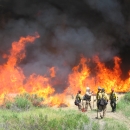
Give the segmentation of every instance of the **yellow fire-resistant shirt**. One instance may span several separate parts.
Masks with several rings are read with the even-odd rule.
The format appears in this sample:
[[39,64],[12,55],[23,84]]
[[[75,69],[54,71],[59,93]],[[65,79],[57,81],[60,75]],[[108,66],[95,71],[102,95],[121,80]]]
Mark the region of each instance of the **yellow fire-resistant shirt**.
[[96,100],[99,100],[102,94],[100,91],[98,91],[96,96]]
[[109,99],[112,100],[117,101],[118,100],[118,96],[115,92],[111,92],[110,95]]
[[82,95],[78,93],[76,96],[76,99],[80,101],[83,99]]
[[107,93],[103,92],[99,95],[99,99],[104,98],[107,102],[109,99]]

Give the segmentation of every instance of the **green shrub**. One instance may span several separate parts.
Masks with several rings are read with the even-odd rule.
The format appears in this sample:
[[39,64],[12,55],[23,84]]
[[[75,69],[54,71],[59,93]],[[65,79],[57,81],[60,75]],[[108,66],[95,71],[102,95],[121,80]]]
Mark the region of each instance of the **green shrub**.
[[125,108],[127,105],[123,97],[117,104],[117,110],[121,110]]
[[[10,112],[8,109],[8,113],[6,116],[5,113],[1,114],[1,117],[4,122],[3,125],[4,126],[2,130],[86,130],[84,129],[91,130],[99,130],[95,122],[89,120],[89,118],[85,115],[76,111],[72,110],[67,111],[61,110],[56,110],[52,108],[46,108],[42,109],[40,108],[37,108],[33,109],[29,110],[31,111],[26,111],[22,113],[20,113]],[[94,123],[94,127],[93,125]]]
[[130,118],[130,92],[129,92],[125,94],[123,98],[121,98],[121,99],[117,104],[117,111],[121,111],[126,117]]
[[129,92],[125,94],[124,99],[126,102],[130,102],[130,92]]
[[32,105],[31,101],[30,101],[26,98],[25,97],[17,96],[14,101],[14,105],[21,109],[29,109]]
[[23,109],[23,110],[31,108],[31,106],[39,107],[43,107],[42,102],[44,99],[43,97],[40,97],[36,94],[22,93],[24,94],[20,94],[16,96],[13,100],[14,101],[10,101],[10,100],[7,96],[6,94],[5,97],[5,98],[3,106],[5,106],[5,108],[14,110],[18,110],[19,112],[19,109]]
[[122,110],[127,109],[125,108],[130,106],[130,92],[129,92],[125,94],[123,98],[121,98],[121,99],[117,104],[117,109]]
[[12,105],[12,102],[10,101],[6,101],[5,103],[5,107],[8,109],[10,109]]

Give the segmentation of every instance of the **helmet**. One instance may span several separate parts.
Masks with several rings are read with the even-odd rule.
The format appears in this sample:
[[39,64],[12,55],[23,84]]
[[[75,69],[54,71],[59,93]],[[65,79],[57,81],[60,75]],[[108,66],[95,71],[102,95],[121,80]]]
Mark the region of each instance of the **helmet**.
[[101,87],[99,85],[98,90],[101,90]]
[[81,93],[81,90],[78,90],[78,93]]
[[114,88],[112,88],[111,91],[114,91]]
[[89,86],[88,88],[87,86],[86,90],[90,90]]

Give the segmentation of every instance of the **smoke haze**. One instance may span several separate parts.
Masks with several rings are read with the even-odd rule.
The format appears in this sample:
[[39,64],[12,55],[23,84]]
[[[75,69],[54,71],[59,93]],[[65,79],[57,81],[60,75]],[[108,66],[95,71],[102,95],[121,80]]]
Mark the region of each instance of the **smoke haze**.
[[27,76],[33,73],[44,75],[49,75],[48,69],[52,67],[56,67],[57,75],[56,81],[60,81],[61,87],[66,88],[65,83],[68,75],[71,71],[72,67],[78,63],[81,53],[86,57],[90,58],[93,56],[98,54],[101,60],[106,63],[112,62],[114,56],[119,56],[122,60],[122,69],[124,73],[123,77],[126,77],[130,62],[128,58],[130,54],[130,43],[129,45],[130,37],[130,8],[129,10],[130,2],[127,0],[87,0],[69,0],[71,1],[63,0],[20,0],[22,1],[14,0],[1,0],[0,3],[0,53],[1,54],[0,59],[1,64],[5,62],[2,57],[2,54],[9,53],[8,51],[11,47],[11,43],[18,40],[21,36],[34,35],[35,32],[38,32],[40,36],[33,44],[26,46],[26,58],[19,64],[23,69],[26,76]]

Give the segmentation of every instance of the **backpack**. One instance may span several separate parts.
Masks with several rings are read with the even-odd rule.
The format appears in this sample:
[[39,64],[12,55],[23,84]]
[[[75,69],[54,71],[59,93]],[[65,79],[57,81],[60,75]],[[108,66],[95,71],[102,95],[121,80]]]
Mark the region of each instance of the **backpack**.
[[78,96],[78,95],[77,93],[74,103],[77,107],[81,101]]
[[74,103],[77,107],[79,105],[80,101],[76,99],[75,99]]
[[104,106],[108,104],[107,100],[104,98],[104,94],[102,94],[102,98],[100,99],[99,104],[100,106]]
[[91,100],[91,96],[88,96],[86,93],[83,98],[83,100],[88,100],[86,101]]

